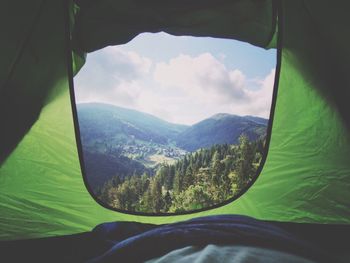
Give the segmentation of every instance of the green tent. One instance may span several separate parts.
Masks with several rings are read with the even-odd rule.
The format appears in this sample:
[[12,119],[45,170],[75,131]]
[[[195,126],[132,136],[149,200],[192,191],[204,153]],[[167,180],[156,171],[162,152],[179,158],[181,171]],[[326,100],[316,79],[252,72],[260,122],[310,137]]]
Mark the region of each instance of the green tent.
[[[282,0],[237,0],[143,1],[101,0],[52,1],[38,0],[27,1],[5,0],[1,4],[0,14],[2,38],[1,44],[0,79],[1,158],[0,179],[0,240],[22,240],[75,234],[89,231],[98,224],[110,221],[132,221],[161,224],[175,222],[206,215],[233,214],[246,215],[261,220],[282,222],[335,225],[347,227],[350,221],[350,76],[348,72],[350,61],[350,17],[348,13],[350,2],[343,0],[331,1],[301,0],[288,1]],[[87,190],[82,174],[77,143],[76,109],[74,105],[73,77],[84,64],[85,54],[107,46],[126,43],[140,33],[162,31],[175,35],[207,36],[236,39],[264,48],[277,48],[278,57],[269,136],[268,153],[259,177],[251,187],[235,201],[206,211],[174,216],[152,216],[125,214],[110,210],[97,203]]]

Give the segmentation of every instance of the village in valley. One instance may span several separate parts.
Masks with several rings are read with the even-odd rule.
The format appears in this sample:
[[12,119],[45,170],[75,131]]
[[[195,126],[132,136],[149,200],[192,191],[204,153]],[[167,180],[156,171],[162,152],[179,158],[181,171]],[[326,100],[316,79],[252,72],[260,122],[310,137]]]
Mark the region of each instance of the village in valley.
[[152,167],[157,165],[163,163],[171,164],[185,156],[188,152],[175,146],[167,145],[163,145],[150,142],[149,144],[141,143],[137,143],[122,145],[120,145],[121,149],[121,154],[131,159],[136,160],[141,162],[148,167]]

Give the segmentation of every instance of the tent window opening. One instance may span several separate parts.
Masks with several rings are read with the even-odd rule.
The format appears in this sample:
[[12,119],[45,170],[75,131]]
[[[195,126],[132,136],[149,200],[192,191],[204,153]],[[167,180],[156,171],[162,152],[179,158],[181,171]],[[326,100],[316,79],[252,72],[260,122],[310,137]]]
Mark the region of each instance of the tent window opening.
[[83,161],[83,176],[90,192],[100,204],[117,211],[140,214],[153,214],[184,213],[207,209],[229,202],[240,196],[257,177],[261,161],[267,152],[265,148],[273,89],[276,60],[276,50],[265,50],[239,41],[224,39],[182,36],[172,36],[165,33],[143,33],[125,45],[113,46],[88,54],[86,64],[74,79],[75,93]]

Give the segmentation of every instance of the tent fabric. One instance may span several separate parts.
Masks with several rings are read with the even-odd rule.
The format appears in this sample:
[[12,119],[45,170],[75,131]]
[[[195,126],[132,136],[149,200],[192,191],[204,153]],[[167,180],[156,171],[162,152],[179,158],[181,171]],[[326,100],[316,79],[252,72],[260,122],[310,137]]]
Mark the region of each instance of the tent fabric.
[[[66,22],[68,1],[55,1],[37,0],[24,3],[20,1],[9,1],[3,2],[0,12],[2,39],[0,54],[1,58],[0,67],[0,117],[2,121],[0,132],[0,138],[7,138],[1,141],[0,164],[5,160],[37,119],[43,106],[53,99],[65,88],[57,87],[56,83],[67,75],[67,69],[66,48],[67,31]],[[84,53],[74,52],[75,72],[84,64]],[[11,23],[7,22],[10,18]],[[74,11],[72,7],[72,16]]]
[[270,41],[275,30],[275,17],[273,1],[269,0],[256,1],[252,0],[220,0],[216,1],[206,0],[179,1],[165,0],[154,0],[146,2],[140,1],[123,1],[105,0],[101,1],[81,0],[76,2],[80,7],[76,27],[74,31],[76,45],[84,51],[90,52],[110,45],[123,44],[129,41],[140,33],[145,32],[158,32],[163,31],[175,35],[186,35],[207,36],[225,38],[231,38],[247,42],[262,47],[266,47]]
[[[348,18],[345,11],[350,9],[350,2],[340,0],[333,6],[327,1],[280,1],[279,16],[279,46],[280,66],[277,70],[278,93],[275,89],[276,101],[268,156],[262,171],[254,185],[238,199],[222,207],[190,215],[151,217],[124,214],[109,210],[96,203],[85,187],[81,172],[76,142],[69,89],[71,73],[67,64],[71,60],[66,26],[68,22],[66,3],[58,1],[33,1],[25,10],[16,10],[16,1],[9,1],[0,19],[15,17],[13,25],[7,23],[6,40],[1,46],[0,52],[5,59],[0,61],[1,73],[1,149],[8,153],[22,139],[0,168],[0,240],[9,240],[35,238],[70,234],[88,231],[98,224],[108,221],[133,221],[158,224],[174,222],[200,216],[224,214],[241,214],[264,220],[330,224],[350,224],[350,218],[350,137],[348,121],[349,103],[349,74],[346,74],[350,60]],[[89,42],[98,35],[85,35],[89,26],[85,28],[82,4],[78,24],[80,39],[73,45],[81,45],[80,50],[92,50],[118,41],[101,37],[101,42]],[[83,53],[75,57],[75,72],[83,62]],[[96,17],[102,17],[104,9],[95,9]],[[205,35],[205,27],[197,31],[198,35]],[[127,38],[122,37],[120,41],[125,42]],[[0,26],[5,28],[6,20]],[[119,35],[116,28],[114,37]],[[187,19],[192,18],[189,12]]]
[[[8,154],[14,149],[17,144],[28,131],[31,126],[37,119],[41,109],[47,98],[49,90],[55,85],[55,81],[63,76],[65,71],[64,67],[59,68],[57,61],[61,61],[62,50],[58,43],[65,43],[62,34],[54,34],[61,29],[58,28],[64,29],[63,18],[58,16],[60,8],[62,13],[63,3],[53,3],[38,0],[25,3],[21,1],[6,1],[2,3],[1,11],[1,33],[2,31],[0,78],[1,91],[0,100],[0,116],[2,123],[0,134],[2,139],[1,144],[0,163],[2,163]],[[51,14],[57,7],[58,13]]]

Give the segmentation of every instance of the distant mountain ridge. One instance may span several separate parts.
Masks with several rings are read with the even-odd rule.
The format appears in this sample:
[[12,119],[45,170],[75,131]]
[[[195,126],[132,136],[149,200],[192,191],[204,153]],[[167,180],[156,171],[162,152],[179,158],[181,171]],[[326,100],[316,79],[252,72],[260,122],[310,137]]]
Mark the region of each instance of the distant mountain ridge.
[[194,151],[200,148],[208,148],[215,144],[238,144],[238,139],[241,134],[245,134],[250,140],[255,140],[265,135],[266,133],[266,128],[268,120],[262,118],[249,116],[241,116],[224,113],[220,113],[214,115],[211,117],[197,123],[188,128],[177,136],[176,141],[178,146],[188,151]]
[[240,116],[224,113],[216,114],[191,126],[170,123],[150,114],[102,103],[84,103],[77,104],[77,108],[81,139],[83,148],[86,175],[92,185],[101,186],[118,172],[120,175],[152,170],[154,166],[165,161],[178,160],[188,152],[196,151],[201,148],[208,148],[216,144],[237,144],[239,136],[243,133],[252,141],[266,136],[267,119],[251,116]]
[[251,141],[265,135],[268,120],[260,117],[250,116],[241,116],[225,113],[218,113],[193,125],[189,126],[171,123],[149,114],[108,104],[96,103],[83,103],[77,105],[78,114],[82,140],[87,143],[91,140],[106,139],[112,143],[116,140],[122,141],[124,139],[132,137],[137,140],[146,141],[150,141],[160,144],[166,144],[173,142],[179,147],[189,151],[194,151],[200,148],[204,148],[209,147],[214,144],[221,144],[225,143],[236,144],[239,137],[243,132]]
[[242,116],[247,119],[255,122],[259,124],[261,124],[266,126],[268,125],[268,121],[270,120],[263,118],[249,115],[245,115],[247,116]]
[[123,134],[129,136],[134,136],[136,139],[152,141],[157,143],[164,144],[181,132],[185,130],[188,127],[184,125],[170,123],[165,121],[150,114],[145,113],[112,105],[99,103],[83,103],[81,104],[77,104],[77,108],[80,128],[83,137],[88,133],[92,133],[92,135],[109,137],[119,134]]

